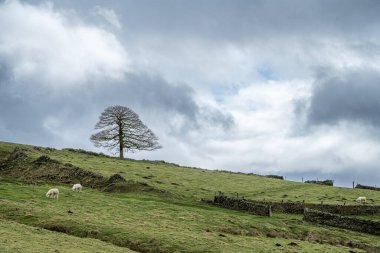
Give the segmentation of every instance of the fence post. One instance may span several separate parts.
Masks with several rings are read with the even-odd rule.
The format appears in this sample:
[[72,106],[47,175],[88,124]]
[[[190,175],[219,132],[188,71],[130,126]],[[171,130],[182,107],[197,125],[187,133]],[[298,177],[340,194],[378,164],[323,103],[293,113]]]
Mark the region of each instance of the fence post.
[[268,213],[269,217],[272,217],[272,210],[271,205],[268,205]]

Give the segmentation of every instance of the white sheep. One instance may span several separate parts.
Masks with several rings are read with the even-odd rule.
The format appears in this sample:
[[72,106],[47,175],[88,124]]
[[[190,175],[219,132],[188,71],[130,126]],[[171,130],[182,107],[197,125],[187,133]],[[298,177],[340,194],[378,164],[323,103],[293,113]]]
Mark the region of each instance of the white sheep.
[[82,191],[82,185],[78,183],[79,184],[74,184],[72,188],[72,191]]
[[360,196],[362,197],[358,197],[356,200],[356,202],[361,203],[365,203],[366,201],[366,197]]
[[59,194],[59,190],[57,188],[53,188],[51,189],[46,193],[46,197],[55,198],[58,200]]

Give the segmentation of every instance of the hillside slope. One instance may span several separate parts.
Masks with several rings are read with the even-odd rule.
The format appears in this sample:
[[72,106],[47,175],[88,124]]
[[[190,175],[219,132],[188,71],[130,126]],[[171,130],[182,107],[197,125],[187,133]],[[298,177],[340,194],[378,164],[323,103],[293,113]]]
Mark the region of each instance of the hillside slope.
[[[269,199],[275,201],[304,201],[310,203],[319,203],[322,201],[327,204],[356,204],[355,200],[359,196],[366,196],[370,204],[380,204],[380,192],[359,189],[355,189],[307,184],[263,177],[255,175],[251,175],[182,167],[169,163],[157,161],[142,161],[126,159],[121,160],[117,158],[98,156],[88,153],[75,152],[67,150],[58,150],[38,148],[23,145],[28,150],[28,154],[32,159],[36,159],[42,155],[46,155],[63,163],[69,163],[79,167],[93,172],[108,177],[116,173],[121,174],[124,178],[146,183],[156,188],[168,191],[180,196],[197,200],[204,198],[212,198],[217,191],[221,191],[227,194],[233,194],[238,193],[246,198],[262,200],[263,199]],[[1,143],[0,150],[3,154],[12,152],[16,144],[5,143]]]
[[[380,237],[345,230],[313,225],[303,221],[300,215],[276,214],[270,218],[209,206],[199,201],[202,198],[212,198],[217,190],[229,193],[237,192],[247,197],[259,199],[265,198],[273,200],[303,200],[319,203],[322,199],[327,202],[341,203],[344,198],[349,205],[357,195],[366,195],[375,204],[380,202],[380,192],[303,184],[255,176],[186,168],[162,162],[123,160],[78,151],[58,150],[8,143],[0,143],[0,205],[0,218],[13,224],[24,224],[33,228],[41,228],[65,233],[79,238],[86,237],[92,238],[119,246],[114,249],[106,250],[99,248],[99,252],[119,252],[120,248],[142,252],[289,252],[347,252],[380,251]],[[61,170],[73,167],[79,176],[84,171],[89,171],[98,175],[107,182],[109,176],[118,173],[128,180],[126,184],[129,188],[121,193],[109,192],[103,185],[90,189],[91,185],[85,185],[85,190],[81,193],[71,192],[70,187],[72,178],[53,173],[54,168]],[[59,187],[61,192],[59,201],[49,199],[44,196],[49,187]],[[49,156],[57,165],[51,167],[35,163],[42,156]],[[21,148],[26,155],[12,161],[11,155],[15,148]],[[32,246],[34,240],[29,233],[25,233]],[[9,240],[13,234],[0,230]]]

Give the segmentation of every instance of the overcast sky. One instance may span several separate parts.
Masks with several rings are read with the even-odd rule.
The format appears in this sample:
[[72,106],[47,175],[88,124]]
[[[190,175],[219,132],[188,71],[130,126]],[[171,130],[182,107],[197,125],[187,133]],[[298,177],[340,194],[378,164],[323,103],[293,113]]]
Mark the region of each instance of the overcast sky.
[[106,152],[93,146],[89,139],[100,114],[109,105],[129,106],[159,138],[163,148],[153,152],[139,152],[125,155],[132,158],[163,160],[189,166],[266,174],[281,174],[292,180],[311,179],[334,179],[338,185],[350,186],[353,180],[363,184],[380,186],[380,1],[354,0],[240,0],[231,1],[215,0],[126,0],[8,1],[0,0],[0,140],[61,148],[70,147]]

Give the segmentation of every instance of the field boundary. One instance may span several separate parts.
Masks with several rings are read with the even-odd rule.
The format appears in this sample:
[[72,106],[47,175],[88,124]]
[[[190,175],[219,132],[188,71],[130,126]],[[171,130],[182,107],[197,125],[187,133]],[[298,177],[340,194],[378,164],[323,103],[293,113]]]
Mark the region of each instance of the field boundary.
[[259,215],[267,216],[271,216],[271,212],[278,213],[299,214],[303,214],[306,207],[311,209],[334,214],[345,215],[371,215],[380,213],[380,205],[338,205],[316,204],[300,202],[277,202],[261,201],[253,200],[242,198],[225,196],[223,193],[220,192],[214,196],[214,200],[209,202],[211,204],[231,209],[243,211]]
[[380,235],[380,222],[344,216],[339,215],[321,211],[305,208],[304,213],[304,220],[314,223],[331,226],[338,227],[350,230],[376,235]]
[[358,184],[354,187],[360,189],[364,189],[371,190],[380,191],[380,188],[378,187],[369,186]]
[[222,195],[224,194],[219,194],[214,197],[214,200],[209,202],[210,204],[230,209],[243,211],[254,214],[262,216],[269,216],[269,218],[272,214],[270,205],[262,203],[255,203],[244,199],[238,198],[232,198]]

